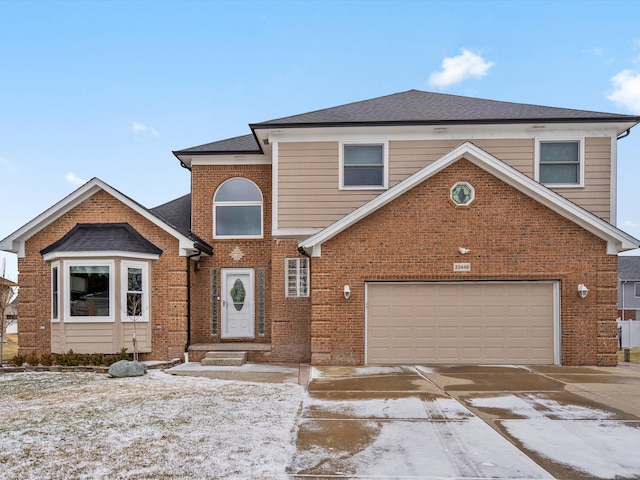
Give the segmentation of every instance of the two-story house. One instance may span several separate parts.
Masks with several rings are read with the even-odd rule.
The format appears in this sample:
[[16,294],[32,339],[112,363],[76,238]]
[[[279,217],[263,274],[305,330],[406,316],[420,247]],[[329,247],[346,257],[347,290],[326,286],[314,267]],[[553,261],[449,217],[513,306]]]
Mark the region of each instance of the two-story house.
[[527,364],[616,365],[617,253],[639,247],[640,241],[613,226],[616,216],[616,146],[640,117],[511,103],[413,90],[327,109],[249,125],[250,134],[173,152],[191,175],[191,194],[149,210],[98,179],[92,180],[0,242],[0,248],[18,253],[21,286],[20,345],[22,351],[117,351],[123,346],[130,348],[134,330],[144,358],[173,358],[187,352],[193,361],[216,349],[246,351],[252,361],[328,364]]
[[623,320],[640,320],[640,256],[620,256],[618,267],[618,317]]

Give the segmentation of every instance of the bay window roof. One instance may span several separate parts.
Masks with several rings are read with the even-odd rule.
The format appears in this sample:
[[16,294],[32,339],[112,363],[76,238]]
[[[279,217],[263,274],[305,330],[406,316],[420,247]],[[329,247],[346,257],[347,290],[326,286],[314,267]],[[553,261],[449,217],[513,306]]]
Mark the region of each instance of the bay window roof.
[[97,223],[93,224],[78,224],[60,239],[39,252],[44,255],[56,252],[102,252],[107,251],[116,252],[125,252],[150,255],[161,255],[163,251],[146,239],[128,223]]

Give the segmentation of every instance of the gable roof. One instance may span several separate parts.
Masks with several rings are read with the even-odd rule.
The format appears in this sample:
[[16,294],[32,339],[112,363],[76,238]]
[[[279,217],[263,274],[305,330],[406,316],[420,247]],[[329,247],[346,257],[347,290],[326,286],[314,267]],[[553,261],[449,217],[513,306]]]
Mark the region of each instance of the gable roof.
[[618,268],[617,270],[619,279],[627,281],[640,281],[640,256],[618,256]]
[[182,231],[140,204],[97,178],[93,178],[82,186],[54,205],[0,242],[0,250],[17,253],[20,258],[25,256],[25,242],[38,232],[101,190],[106,192],[154,224],[174,237],[179,241],[179,254],[183,256],[190,255],[200,251],[207,256],[213,254],[213,248],[195,235],[188,231]]
[[423,125],[467,125],[529,123],[605,123],[609,122],[622,124],[619,134],[640,122],[640,116],[636,116],[499,101],[423,91],[413,89],[407,91],[291,116],[250,124],[252,134],[231,138],[172,152],[175,156],[186,155],[262,154],[264,148],[258,139],[257,131],[272,129],[357,126]]
[[162,254],[162,250],[143,237],[140,233],[127,223],[97,223],[92,224],[78,224],[60,239],[39,252],[43,255],[56,252],[75,252],[96,251],[125,252],[150,255],[157,257]]
[[602,239],[607,241],[607,253],[616,254],[621,251],[639,248],[640,240],[636,239],[556,193],[493,156],[470,142],[465,142],[364,205],[305,240],[299,242],[299,251],[310,256],[321,256],[321,245],[364,218],[400,196],[422,182],[456,162],[464,158],[530,197]]

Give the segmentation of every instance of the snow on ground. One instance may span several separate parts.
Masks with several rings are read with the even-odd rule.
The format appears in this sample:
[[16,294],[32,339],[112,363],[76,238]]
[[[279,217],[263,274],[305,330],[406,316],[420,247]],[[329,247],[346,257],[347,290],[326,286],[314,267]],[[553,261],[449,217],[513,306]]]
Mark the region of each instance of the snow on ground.
[[[304,401],[300,431],[307,441],[303,448],[298,448],[291,463],[291,471],[322,476],[341,473],[350,478],[370,478],[473,479],[490,478],[513,479],[551,479],[550,475],[517,448],[456,400],[447,397],[413,396],[397,398],[339,399],[315,398],[311,395]],[[345,444],[335,438],[341,436],[353,438]]]
[[507,410],[522,418],[499,421],[510,434],[521,442],[525,448],[560,464],[568,465],[593,477],[609,479],[618,478],[637,478],[637,472],[640,472],[640,457],[637,453],[637,446],[640,442],[640,425],[636,422],[626,422],[607,420],[614,415],[601,410],[573,405],[564,405],[550,399],[530,394],[525,396],[505,395],[497,397],[472,399],[471,405],[480,408],[495,408]]
[[182,376],[171,376],[159,371],[151,371],[143,377],[116,379],[94,373],[25,373],[0,376],[0,476],[4,479],[137,479],[284,478],[287,464],[294,451],[296,417],[305,394],[303,388],[294,384],[277,384],[233,382]]

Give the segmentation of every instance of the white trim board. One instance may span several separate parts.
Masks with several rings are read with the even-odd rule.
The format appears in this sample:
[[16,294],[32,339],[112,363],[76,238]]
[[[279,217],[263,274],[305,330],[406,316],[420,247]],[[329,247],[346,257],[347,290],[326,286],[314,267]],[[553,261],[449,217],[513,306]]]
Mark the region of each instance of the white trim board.
[[25,242],[34,235],[101,190],[107,193],[149,221],[179,240],[179,256],[185,256],[194,251],[194,241],[171,227],[133,200],[97,178],[93,178],[82,186],[4,239],[0,241],[0,250],[16,253],[22,259],[25,255]]

